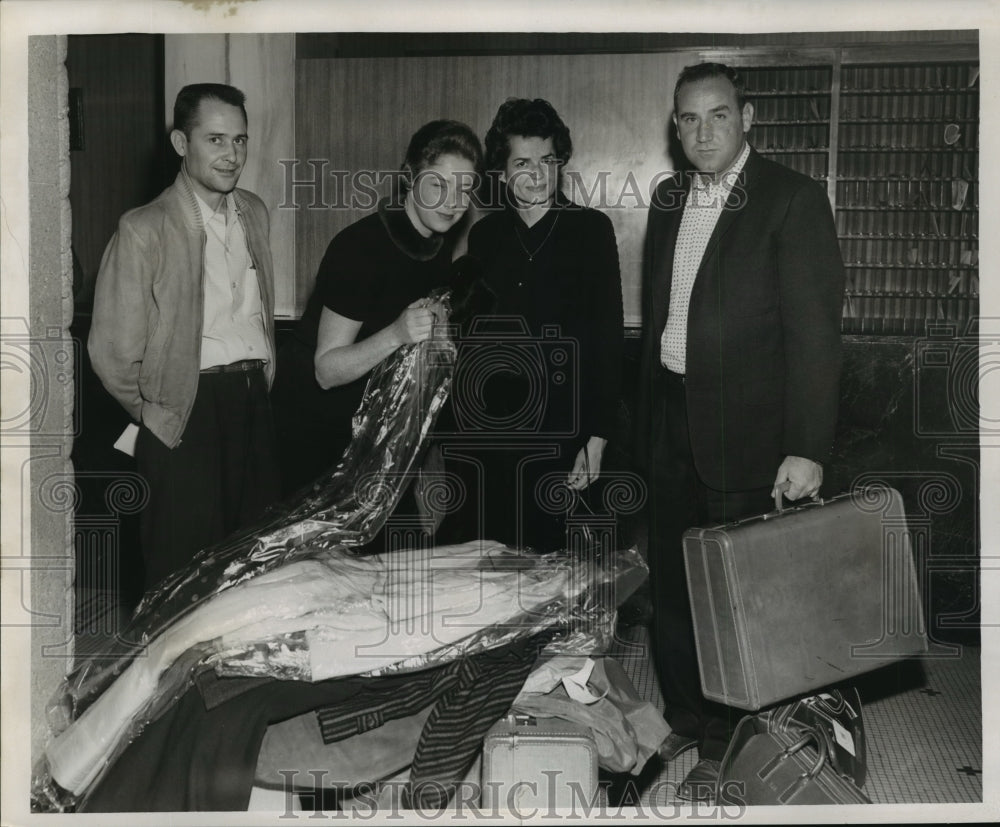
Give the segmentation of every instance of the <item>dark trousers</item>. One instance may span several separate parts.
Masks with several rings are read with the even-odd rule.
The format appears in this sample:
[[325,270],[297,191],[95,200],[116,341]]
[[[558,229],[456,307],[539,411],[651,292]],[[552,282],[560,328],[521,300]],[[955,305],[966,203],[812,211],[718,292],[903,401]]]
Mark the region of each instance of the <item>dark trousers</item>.
[[364,381],[323,391],[317,383],[314,372],[312,350],[293,337],[279,348],[277,375],[270,395],[278,442],[282,497],[290,496],[333,470],[340,461],[351,440],[352,418],[361,400]]
[[649,559],[651,588],[654,603],[653,640],[654,661],[666,707],[665,716],[674,733],[698,739],[700,758],[721,760],[734,728],[745,713],[705,699],[702,695],[682,550],[682,535],[689,527],[719,524],[766,511],[771,507],[770,488],[726,492],[710,489],[698,478],[691,451],[683,377],[661,370],[653,396],[653,430],[650,483]]
[[195,402],[179,446],[169,449],[145,427],[140,429],[135,452],[138,471],[149,483],[149,500],[139,520],[147,591],[170,574],[186,565],[198,551],[215,543],[256,519],[279,495],[278,472],[273,425],[264,372],[260,370],[200,374]]

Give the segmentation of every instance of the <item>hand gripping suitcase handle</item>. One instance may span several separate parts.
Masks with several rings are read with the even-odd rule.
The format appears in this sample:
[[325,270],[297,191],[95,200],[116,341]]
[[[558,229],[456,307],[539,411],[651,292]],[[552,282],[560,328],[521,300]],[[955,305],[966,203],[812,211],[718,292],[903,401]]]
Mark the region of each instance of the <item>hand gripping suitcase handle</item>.
[[[787,493],[791,486],[791,480],[785,480],[776,485],[774,489],[774,497],[775,511],[780,515],[784,510],[782,497]],[[818,497],[818,494],[814,494],[811,498],[813,502],[818,502],[822,504],[822,500]]]

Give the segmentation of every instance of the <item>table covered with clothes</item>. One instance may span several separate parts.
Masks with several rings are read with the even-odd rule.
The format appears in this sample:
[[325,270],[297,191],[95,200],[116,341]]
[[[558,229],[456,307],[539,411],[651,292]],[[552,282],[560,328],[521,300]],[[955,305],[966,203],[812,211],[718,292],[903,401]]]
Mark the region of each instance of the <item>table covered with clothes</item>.
[[448,393],[456,350],[444,337],[400,349],[375,370],[355,418],[352,441],[340,464],[290,500],[272,507],[259,523],[205,550],[145,597],[125,630],[102,652],[75,666],[48,707],[52,736],[33,775],[32,804],[37,811],[165,811],[246,809],[262,741],[269,725],[318,709],[330,741],[355,736],[390,721],[425,713],[411,766],[413,802],[426,807],[448,798],[472,762],[489,727],[509,709],[542,649],[584,655],[609,643],[616,606],[646,577],[646,567],[636,550],[590,549],[535,555],[483,540],[386,552],[385,545],[373,544],[417,469],[428,433]]

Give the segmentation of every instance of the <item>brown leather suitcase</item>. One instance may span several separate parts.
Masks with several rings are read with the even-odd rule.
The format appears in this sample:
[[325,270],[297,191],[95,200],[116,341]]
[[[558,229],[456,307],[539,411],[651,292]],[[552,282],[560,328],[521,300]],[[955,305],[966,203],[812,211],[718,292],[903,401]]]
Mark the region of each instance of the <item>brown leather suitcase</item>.
[[751,711],[830,685],[927,650],[924,621],[901,495],[888,486],[872,486],[862,490],[785,509],[778,504],[774,512],[721,526],[691,529],[684,534],[684,555],[703,693],[706,698]]

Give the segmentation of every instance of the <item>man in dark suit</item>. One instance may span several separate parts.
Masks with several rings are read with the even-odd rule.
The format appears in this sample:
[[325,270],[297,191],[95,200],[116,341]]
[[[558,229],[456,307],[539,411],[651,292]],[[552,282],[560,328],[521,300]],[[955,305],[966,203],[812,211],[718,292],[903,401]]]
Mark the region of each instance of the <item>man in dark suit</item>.
[[746,141],[754,115],[738,72],[721,64],[707,63],[684,68],[674,89],[674,122],[685,154],[697,171],[675,176],[659,185],[649,212],[644,261],[643,302],[645,317],[638,413],[638,456],[647,464],[650,493],[649,557],[655,610],[653,646],[671,734],[659,752],[666,761],[697,745],[700,759],[677,792],[682,798],[710,798],[732,730],[743,713],[703,699],[701,691],[682,553],[681,534],[690,526],[718,524],[769,510],[777,486],[786,483],[789,500],[817,494],[834,433],[841,362],[840,325],[844,275],[832,213],[823,187],[812,179],[759,156]]

